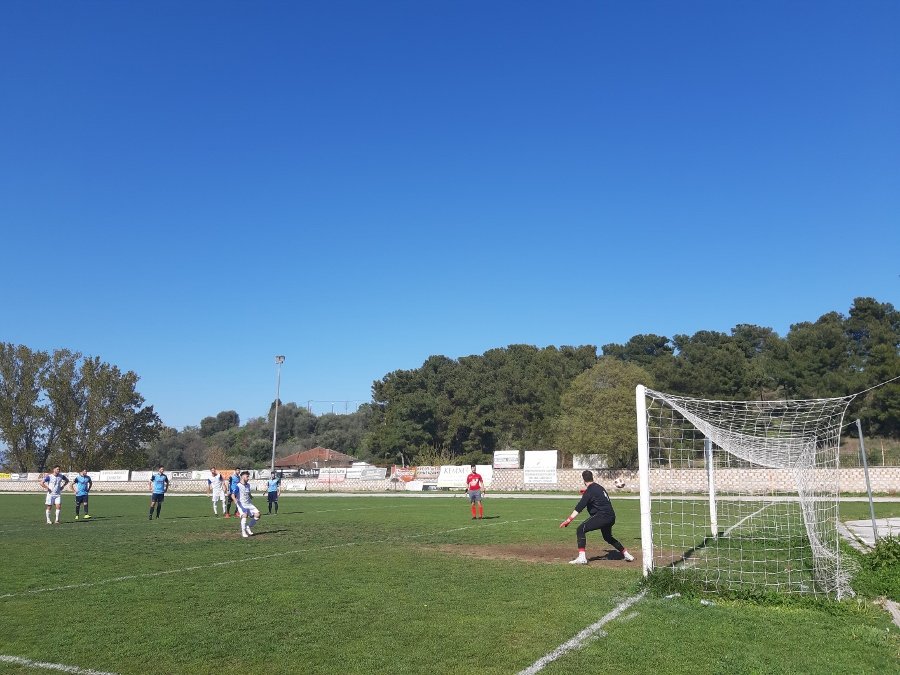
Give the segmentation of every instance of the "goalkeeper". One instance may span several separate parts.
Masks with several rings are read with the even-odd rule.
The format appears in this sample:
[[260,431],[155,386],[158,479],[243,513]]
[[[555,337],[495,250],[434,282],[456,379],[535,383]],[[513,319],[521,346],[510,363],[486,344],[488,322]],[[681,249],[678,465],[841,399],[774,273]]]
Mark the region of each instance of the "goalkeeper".
[[585,470],[581,474],[586,487],[583,492],[582,497],[569,517],[560,524],[560,528],[567,527],[586,507],[590,517],[580,524],[577,529],[578,556],[569,563],[580,565],[588,563],[585,552],[586,546],[586,532],[600,530],[604,540],[615,548],[627,562],[635,559],[612,534],[612,528],[615,522],[615,513],[606,490],[600,485],[593,482],[593,473],[589,470]]

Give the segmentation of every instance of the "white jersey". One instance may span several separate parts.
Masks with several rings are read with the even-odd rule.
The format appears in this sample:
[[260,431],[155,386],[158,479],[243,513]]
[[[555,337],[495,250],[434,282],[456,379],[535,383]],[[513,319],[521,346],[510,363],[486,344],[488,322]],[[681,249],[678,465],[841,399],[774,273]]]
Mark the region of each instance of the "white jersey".
[[63,489],[68,482],[68,479],[62,474],[57,475],[49,474],[44,480],[45,485],[49,488],[49,494],[55,496],[61,495]]
[[224,480],[220,473],[215,476],[211,476],[208,480],[208,484],[211,488],[213,497],[219,497],[223,496],[224,488]]
[[232,492],[237,496],[237,504],[243,509],[249,508],[253,507],[252,502],[251,489],[249,484],[238,483]]

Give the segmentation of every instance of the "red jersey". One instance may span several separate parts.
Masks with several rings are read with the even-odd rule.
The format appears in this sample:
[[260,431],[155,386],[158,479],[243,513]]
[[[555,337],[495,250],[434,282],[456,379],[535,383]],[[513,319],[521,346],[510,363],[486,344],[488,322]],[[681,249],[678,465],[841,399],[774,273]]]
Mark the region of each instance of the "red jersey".
[[483,480],[481,475],[476,472],[471,472],[468,476],[466,480],[467,485],[467,489],[471,491],[483,489]]

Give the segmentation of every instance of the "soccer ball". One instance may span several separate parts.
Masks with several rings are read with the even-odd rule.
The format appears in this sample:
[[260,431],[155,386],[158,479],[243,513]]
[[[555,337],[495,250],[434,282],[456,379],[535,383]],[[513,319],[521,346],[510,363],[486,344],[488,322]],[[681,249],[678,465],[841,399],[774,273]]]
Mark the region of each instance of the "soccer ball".
[[618,477],[614,480],[614,484],[617,489],[621,489],[625,487],[626,484],[624,479],[622,477]]

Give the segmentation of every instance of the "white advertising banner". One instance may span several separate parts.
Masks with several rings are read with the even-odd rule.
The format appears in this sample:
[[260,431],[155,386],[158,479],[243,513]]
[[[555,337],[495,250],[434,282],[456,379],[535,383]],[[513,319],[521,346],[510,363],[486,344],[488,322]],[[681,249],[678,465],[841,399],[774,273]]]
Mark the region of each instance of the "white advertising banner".
[[130,470],[103,470],[99,472],[98,481],[105,482],[125,482],[129,481]]
[[32,481],[43,480],[44,474],[37,472],[28,472],[27,475],[27,480]]
[[415,480],[419,480],[424,484],[432,484],[436,483],[440,472],[440,466],[416,466]]
[[287,479],[282,481],[282,491],[305,491],[307,482],[304,480]]
[[131,471],[131,481],[149,481],[152,476],[155,472],[153,471]]
[[387,468],[378,467],[364,462],[355,463],[347,469],[346,480],[351,480],[355,479],[362,480],[375,480],[384,479],[386,476]]
[[[456,465],[445,465],[440,467],[440,473],[438,477],[437,484],[438,488],[466,488],[466,479],[471,471],[470,465],[454,466]],[[486,488],[490,485],[493,473],[493,467],[490,465],[476,465],[476,472],[480,474]]]
[[468,466],[441,465],[439,474],[436,485],[440,488],[465,488],[465,480],[470,470]]
[[557,484],[557,451],[553,450],[546,450],[544,451],[525,451],[524,470],[524,484]]
[[520,469],[520,455],[518,450],[505,450],[503,451],[495,451],[493,459],[493,468],[500,469]]
[[343,482],[346,478],[347,468],[341,468],[329,467],[327,468],[320,468],[318,478],[318,482],[331,483]]
[[573,469],[600,469],[607,468],[606,456],[602,454],[575,454],[573,457]]

